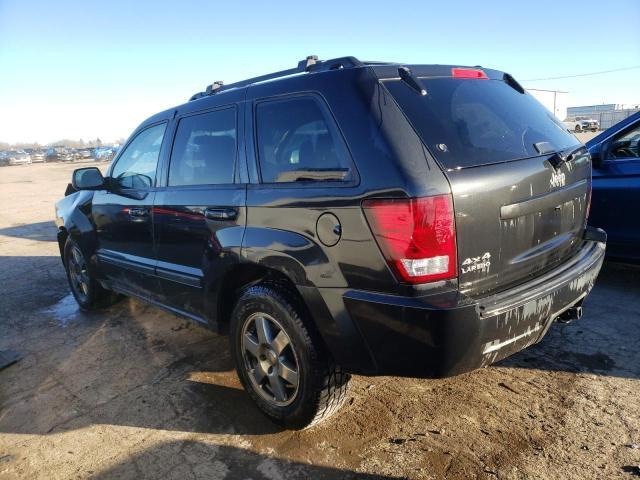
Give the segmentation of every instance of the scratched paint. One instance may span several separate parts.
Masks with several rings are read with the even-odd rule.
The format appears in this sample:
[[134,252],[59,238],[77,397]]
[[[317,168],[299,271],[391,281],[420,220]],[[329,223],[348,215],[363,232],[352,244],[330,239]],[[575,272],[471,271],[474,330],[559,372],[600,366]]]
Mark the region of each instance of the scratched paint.
[[570,291],[584,291],[582,290],[590,291],[592,288],[598,273],[598,271],[596,270],[580,276],[570,282],[569,287]]
[[[488,366],[503,358],[513,351],[525,348],[540,340],[540,335],[545,332],[548,323],[554,321],[555,314],[569,303],[558,305],[557,298],[563,288],[561,288],[543,296],[532,300],[518,307],[486,320],[495,322],[496,330],[502,332],[501,338],[495,338],[483,344],[482,349],[483,357],[481,361],[481,367]],[[564,288],[571,292],[587,293],[592,289],[600,269],[594,268],[566,284]]]
[[526,320],[533,316],[540,317],[548,316],[551,312],[553,301],[554,294],[550,294],[531,302],[529,302],[522,307],[522,317]]

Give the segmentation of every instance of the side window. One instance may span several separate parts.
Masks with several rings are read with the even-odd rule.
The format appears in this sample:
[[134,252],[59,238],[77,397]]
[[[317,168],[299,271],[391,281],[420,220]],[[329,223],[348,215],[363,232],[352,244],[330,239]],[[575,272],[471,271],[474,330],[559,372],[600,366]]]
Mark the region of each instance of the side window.
[[136,189],[142,189],[151,187],[154,182],[160,149],[165,131],[166,124],[160,124],[155,126],[148,128],[139,133],[129,144],[118,159],[111,173],[111,177],[123,188]]
[[181,186],[211,184],[233,184],[236,153],[236,114],[235,107],[212,112],[185,117],[179,121],[172,151],[169,172],[169,186]]
[[640,123],[634,127],[616,138],[612,143],[607,156],[608,159],[640,158]]
[[348,181],[353,179],[352,167],[345,144],[333,120],[324,106],[314,97],[298,97],[287,99],[258,102],[255,112],[256,118],[257,143],[258,157],[262,179],[265,183],[324,181]]

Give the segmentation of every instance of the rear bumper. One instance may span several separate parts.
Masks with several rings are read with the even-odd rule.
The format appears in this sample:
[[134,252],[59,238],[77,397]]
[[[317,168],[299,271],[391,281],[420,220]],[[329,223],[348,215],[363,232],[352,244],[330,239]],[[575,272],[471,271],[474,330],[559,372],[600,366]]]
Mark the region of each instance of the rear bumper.
[[[447,298],[415,298],[349,290],[338,293],[335,289],[320,289],[321,294],[334,315],[339,314],[336,327],[347,325],[346,314],[358,334],[353,336],[352,348],[336,343],[335,336],[327,342],[337,361],[355,373],[435,378],[455,375],[489,365],[540,341],[553,321],[561,314],[573,306],[580,305],[592,288],[603,262],[605,251],[605,242],[586,240],[577,254],[570,260],[556,269],[510,290],[481,299],[469,299],[456,294]],[[353,352],[363,352],[367,350],[360,362]]]

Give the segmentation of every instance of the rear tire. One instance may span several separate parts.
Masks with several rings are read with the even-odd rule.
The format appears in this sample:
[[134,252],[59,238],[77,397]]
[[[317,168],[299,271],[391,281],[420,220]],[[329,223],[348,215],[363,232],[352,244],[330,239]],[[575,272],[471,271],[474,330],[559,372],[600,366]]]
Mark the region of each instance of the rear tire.
[[321,340],[309,326],[310,322],[306,309],[284,285],[266,283],[247,288],[241,295],[234,308],[231,321],[231,350],[239,378],[245,389],[263,413],[275,422],[289,428],[302,429],[318,423],[335,413],[345,400],[350,376],[334,363]]
[[75,299],[82,310],[87,311],[96,311],[107,307],[115,303],[123,297],[115,293],[102,287],[97,280],[90,264],[85,258],[84,254],[77,243],[70,238],[68,238],[65,244],[64,251],[64,264],[70,288]]

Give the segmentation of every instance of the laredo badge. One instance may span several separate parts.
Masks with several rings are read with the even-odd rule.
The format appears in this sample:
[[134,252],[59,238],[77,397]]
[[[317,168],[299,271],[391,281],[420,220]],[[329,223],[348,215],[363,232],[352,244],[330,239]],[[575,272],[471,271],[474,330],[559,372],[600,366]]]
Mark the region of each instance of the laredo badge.
[[482,256],[466,258],[462,263],[462,274],[479,271],[488,272],[491,264],[490,260],[491,256],[490,252],[485,252]]

